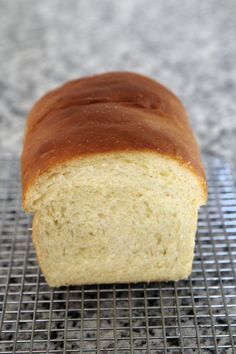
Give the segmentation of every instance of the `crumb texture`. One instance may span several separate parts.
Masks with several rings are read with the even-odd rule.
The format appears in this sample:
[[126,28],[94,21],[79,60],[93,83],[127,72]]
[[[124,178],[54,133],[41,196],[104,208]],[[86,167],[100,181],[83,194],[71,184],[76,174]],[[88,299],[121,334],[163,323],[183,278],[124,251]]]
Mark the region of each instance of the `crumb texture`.
[[159,280],[176,280],[187,277],[191,272],[198,207],[205,202],[204,192],[197,176],[184,166],[172,159],[157,154],[124,152],[124,153],[105,154],[71,161],[53,168],[38,178],[37,182],[29,190],[26,197],[27,209],[34,212],[33,231],[33,240],[37,253],[39,262],[48,282],[52,286],[75,284],[152,281]]

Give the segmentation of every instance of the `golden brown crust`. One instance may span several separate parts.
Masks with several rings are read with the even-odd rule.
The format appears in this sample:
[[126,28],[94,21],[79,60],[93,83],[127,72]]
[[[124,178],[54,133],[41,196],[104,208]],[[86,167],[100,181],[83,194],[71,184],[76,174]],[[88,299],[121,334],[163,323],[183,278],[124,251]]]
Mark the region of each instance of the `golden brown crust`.
[[198,147],[190,127],[185,110],[177,97],[163,86],[156,82],[141,75],[125,72],[115,72],[92,76],[77,80],[71,81],[43,96],[35,105],[29,115],[27,120],[22,157],[22,168],[23,202],[25,201],[27,191],[32,186],[39,176],[58,164],[77,158],[93,154],[128,151],[148,151],[166,155],[189,167],[199,178],[206,198],[207,196],[207,185],[203,167],[201,161]]

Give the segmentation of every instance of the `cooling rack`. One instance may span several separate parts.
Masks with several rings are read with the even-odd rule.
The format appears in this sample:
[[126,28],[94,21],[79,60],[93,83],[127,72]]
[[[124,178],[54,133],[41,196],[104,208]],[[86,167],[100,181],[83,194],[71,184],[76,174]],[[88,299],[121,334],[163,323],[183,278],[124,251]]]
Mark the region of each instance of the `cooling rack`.
[[11,155],[0,155],[0,352],[4,354],[43,353],[115,353],[119,354],[132,353],[235,353],[236,325],[236,277],[235,273],[236,253],[236,198],[234,185],[230,170],[222,158],[214,156],[205,156],[209,186],[209,198],[208,205],[200,209],[192,276],[188,280],[176,282],[127,285],[106,285],[75,287],[52,289],[48,287],[38,267],[31,241],[31,217],[21,210],[21,191],[19,175],[19,161]]

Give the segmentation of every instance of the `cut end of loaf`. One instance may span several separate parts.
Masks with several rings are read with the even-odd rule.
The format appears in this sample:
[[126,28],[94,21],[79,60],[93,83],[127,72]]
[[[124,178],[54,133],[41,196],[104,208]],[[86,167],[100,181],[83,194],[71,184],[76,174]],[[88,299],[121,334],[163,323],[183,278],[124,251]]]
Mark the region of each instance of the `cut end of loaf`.
[[198,207],[205,203],[206,195],[198,177],[189,169],[177,161],[162,155],[140,152],[113,153],[72,160],[54,168],[40,176],[36,184],[31,187],[26,196],[26,206],[28,210],[34,212],[33,239],[40,265],[49,285],[54,286],[81,284],[176,280],[186,278],[191,273]]

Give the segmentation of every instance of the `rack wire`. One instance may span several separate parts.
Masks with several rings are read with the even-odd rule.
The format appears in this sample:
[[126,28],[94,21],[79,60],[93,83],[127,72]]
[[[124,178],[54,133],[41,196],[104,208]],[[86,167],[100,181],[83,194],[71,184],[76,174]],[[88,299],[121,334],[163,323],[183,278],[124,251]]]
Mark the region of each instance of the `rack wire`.
[[0,352],[4,354],[43,353],[98,353],[102,354],[115,353],[157,353],[235,353],[236,325],[236,274],[235,270],[236,258],[236,198],[233,180],[230,170],[222,158],[214,156],[205,156],[207,169],[209,186],[209,200],[207,206],[200,209],[192,276],[188,280],[175,282],[128,285],[107,285],[66,287],[54,289],[48,287],[38,267],[31,241],[31,217],[21,210],[21,192],[18,159],[8,155],[1,155],[0,160],[0,341]]

